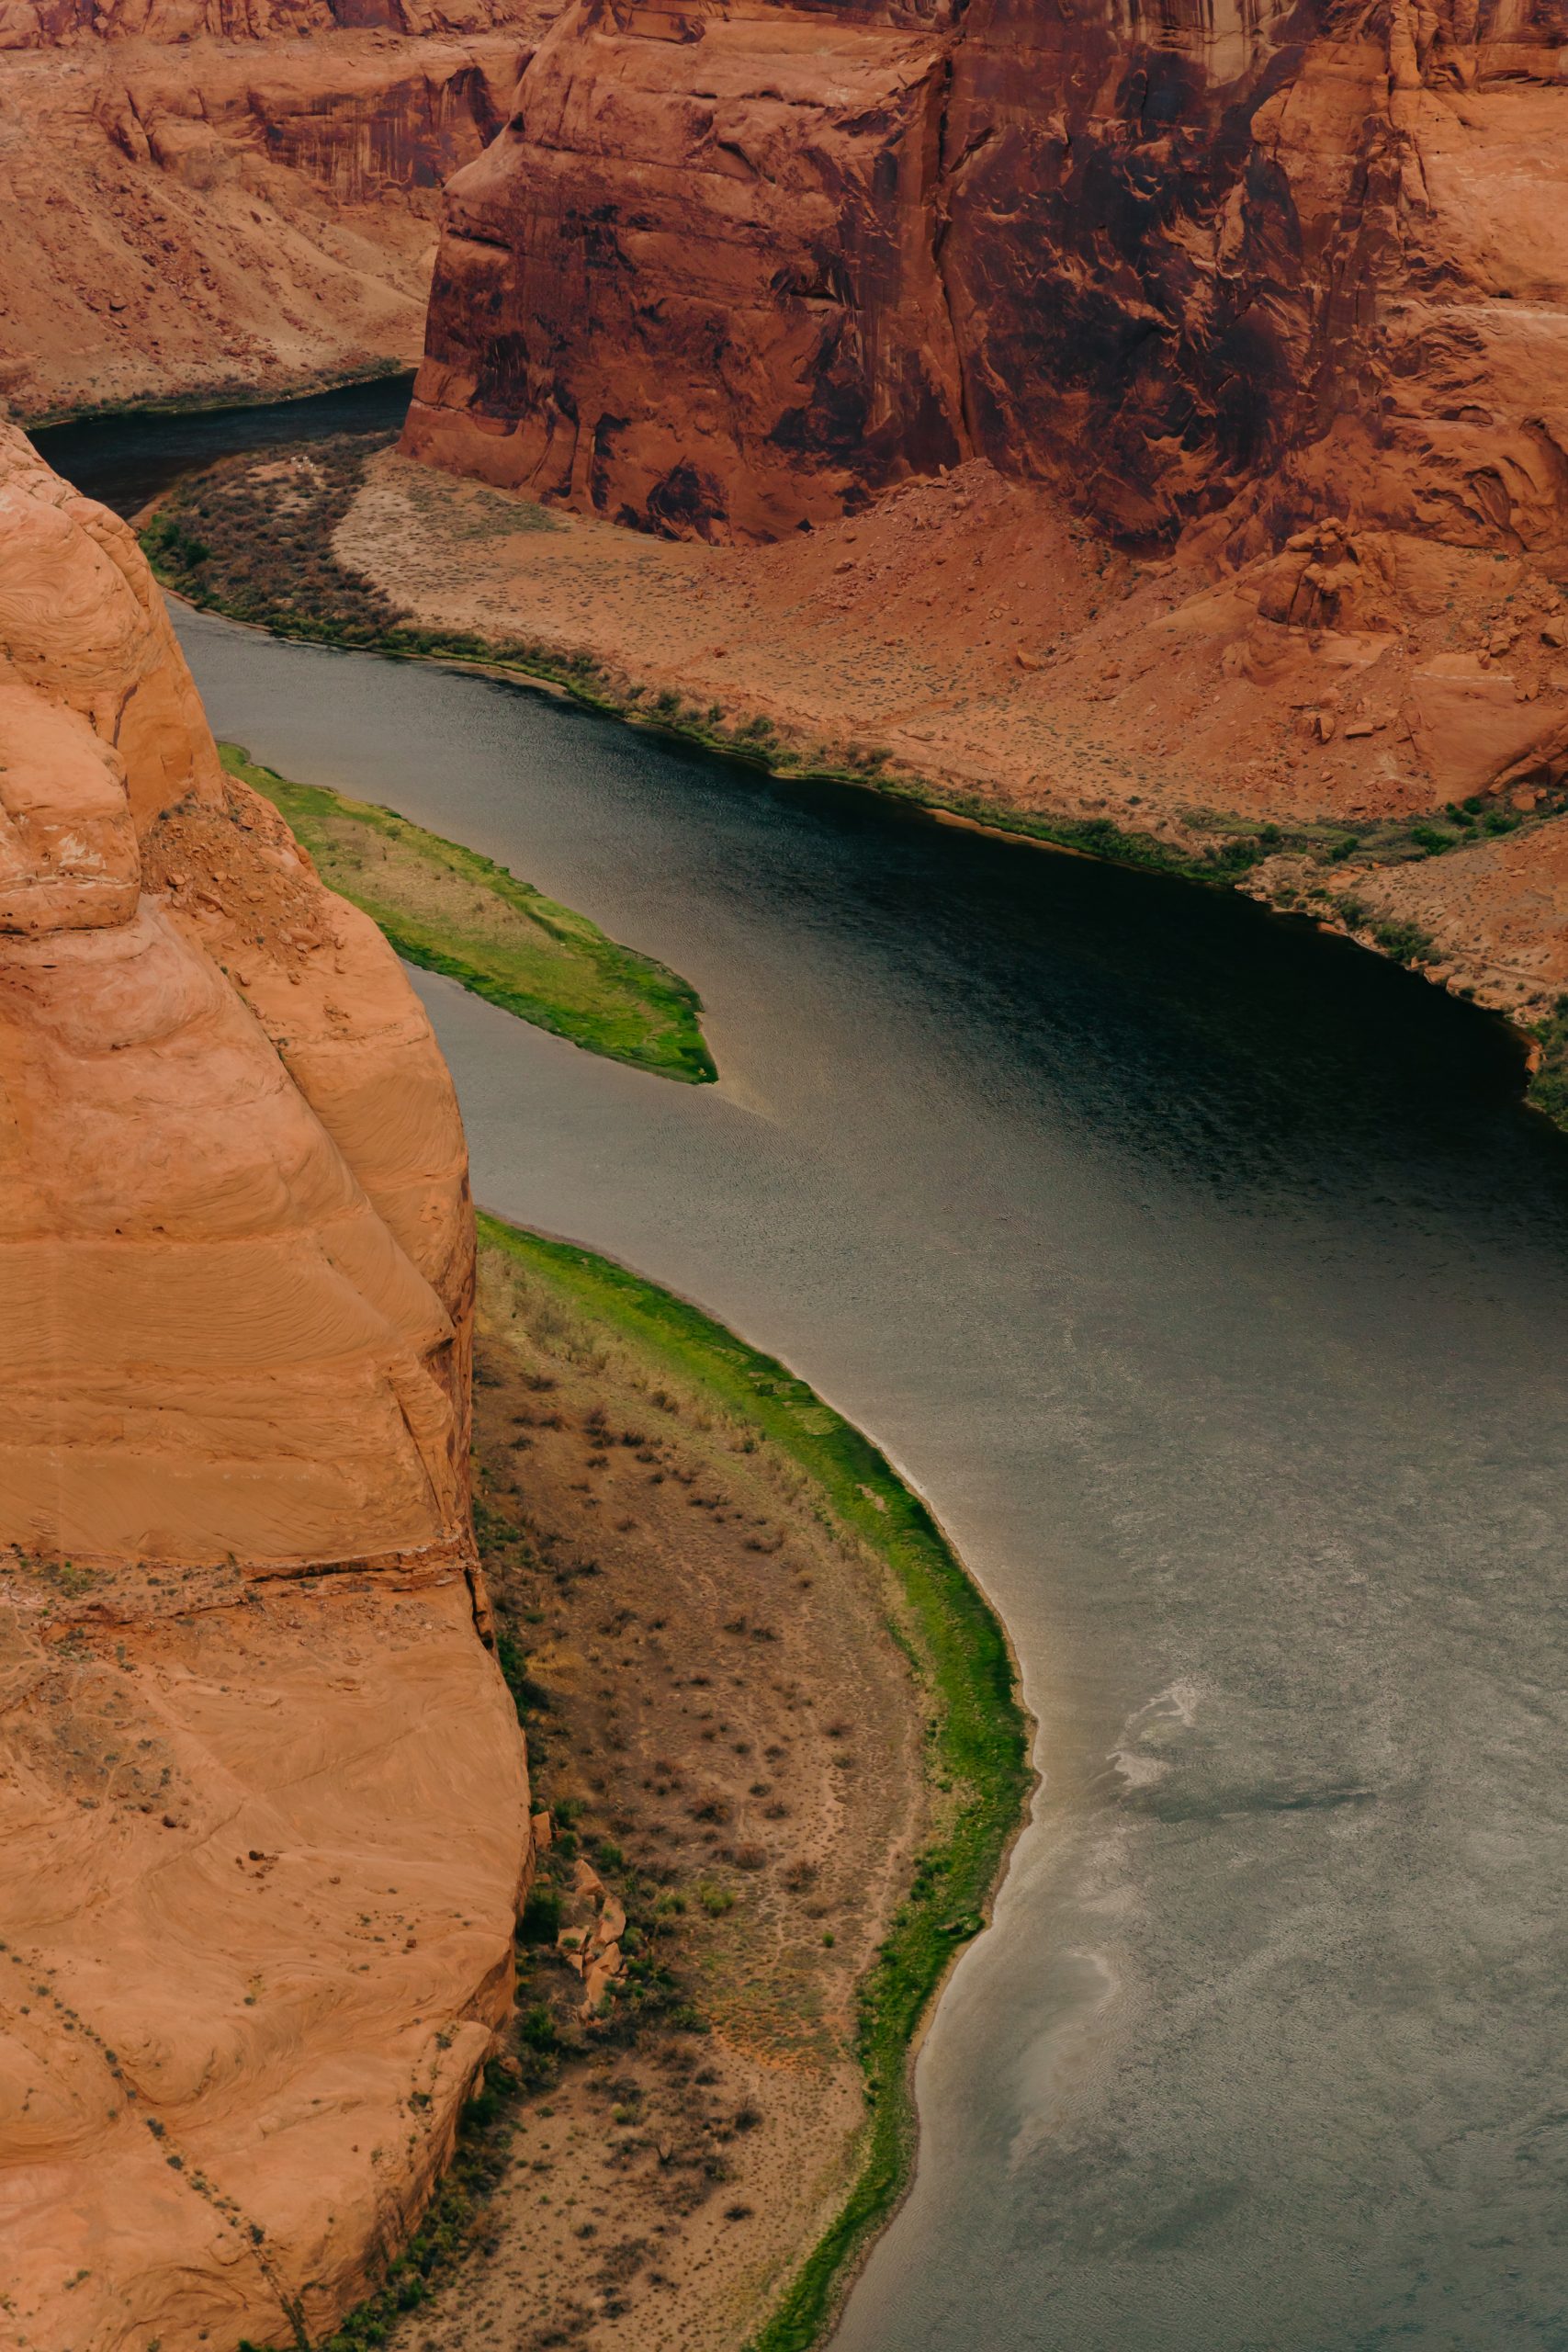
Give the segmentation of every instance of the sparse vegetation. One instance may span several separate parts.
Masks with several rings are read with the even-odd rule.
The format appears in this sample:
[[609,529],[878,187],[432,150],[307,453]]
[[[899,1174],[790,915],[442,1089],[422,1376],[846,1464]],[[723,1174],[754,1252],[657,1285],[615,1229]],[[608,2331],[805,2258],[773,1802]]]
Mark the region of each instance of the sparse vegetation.
[[[205,608],[315,641],[473,666],[556,686],[591,708],[671,734],[698,749],[803,780],[850,785],[960,816],[993,830],[1104,859],[1211,883],[1232,883],[1281,842],[1278,827],[1247,828],[1223,817],[1196,814],[1189,830],[1209,839],[1169,839],[1103,816],[1076,817],[1008,808],[981,797],[937,787],[895,764],[886,749],[852,743],[840,750],[795,745],[764,714],[728,716],[718,703],[689,705],[676,689],[611,679],[592,656],[524,639],[422,628],[370,582],[338,560],[332,540],[364,478],[365,466],[389,436],[363,435],[231,460],[177,483],[141,536],[143,548],[164,583]],[[511,528],[552,527],[548,513],[514,499],[507,507]],[[1291,836],[1293,846],[1314,847],[1314,828]]]
[[159,580],[190,599],[232,617],[347,645],[371,646],[387,636],[400,616],[387,597],[363,576],[340,564],[332,551],[332,536],[359,488],[367,458],[396,436],[385,434],[339,436],[294,450],[230,459],[175,484],[141,541]]
[[[860,2173],[839,2212],[751,2341],[750,2352],[807,2352],[829,2320],[847,2269],[903,2191],[915,2142],[907,2056],[921,2017],[959,1948],[980,1929],[989,1894],[1030,1786],[1026,1726],[1001,1626],[925,1509],[870,1442],[776,1362],[747,1347],[694,1307],[592,1253],[480,1217],[480,1245],[515,1260],[588,1324],[633,1341],[641,1359],[667,1366],[672,1385],[697,1388],[715,1411],[748,1424],[821,1497],[822,1509],[885,1562],[903,1600],[913,1665],[931,1709],[925,1770],[944,1796],[942,1831],[916,1864],[907,1894],[859,1991],[858,2047],[868,2108]],[[735,1896],[716,1879],[693,1890],[702,1913],[720,1917]],[[650,1904],[646,1925],[655,1933],[662,1915]]]
[[1350,893],[1341,892],[1324,896],[1323,903],[1348,932],[1370,937],[1380,950],[1393,959],[1417,970],[1435,960],[1438,952],[1431,935],[1412,920],[1383,920],[1366,901]]
[[1412,921],[1407,921],[1374,922],[1371,926],[1372,935],[1380,948],[1394,960],[1414,967],[1421,967],[1435,959],[1436,951],[1431,935]]
[[[767,2172],[773,2111],[754,2096],[754,2052],[791,2050],[839,2070],[852,2056],[797,1961],[807,1941],[829,1970],[835,1945],[878,1954],[862,1983],[857,2052],[867,2075],[868,2123],[858,2151],[840,2140],[840,2160],[866,2159],[842,2215],[791,2290],[787,2311],[829,2313],[847,2254],[875,2225],[911,2154],[907,2034],[950,1954],[981,1925],[980,1911],[1027,1782],[1021,1719],[999,1630],[920,1509],[874,1452],[799,1383],[681,1303],[598,1261],[482,1220],[478,1537],[495,1616],[497,1660],[529,1733],[534,1795],[552,1826],[517,1932],[518,2008],[504,2048],[466,2101],[455,2171],[374,2293],[317,2352],[453,2340],[454,2312],[422,2309],[445,2277],[478,2290],[550,2206],[584,2268],[558,2281],[538,2339],[569,2341],[589,2306],[617,2316],[637,2293],[674,2283],[649,2264],[648,2217],[722,2216],[744,2242]],[[606,1587],[585,1585],[587,1519],[566,1501],[585,1445],[612,1455],[608,1479],[650,1484],[656,1457],[670,1466],[665,1509],[699,1500],[714,1522],[768,1530],[767,1558],[784,1545],[841,1566],[872,1631],[886,1622],[894,1645],[884,1689],[927,1724],[924,1796],[908,1795],[924,1841],[901,1906],[856,1924],[840,1886],[788,1846],[722,1844],[723,1827],[685,1827],[688,1800],[736,1809],[712,1781],[682,1790],[687,1692],[745,1765],[699,1748],[705,1768],[736,1791],[760,1769],[787,1772],[793,1738],[809,1739],[811,1698],[775,1656],[754,1684],[755,1607],[736,1614],[739,1648],[718,1668],[705,1649],[675,1650],[662,1588],[606,1546]],[[623,1911],[620,1967],[592,2018],[559,1931],[582,1917],[581,1858],[592,1863]],[[511,1448],[519,1411],[551,1395],[554,1504],[515,1480]],[[671,1710],[658,1734],[615,1686],[605,1645],[626,1644],[643,1669],[640,1699]],[[844,1685],[829,1680],[834,1768],[847,1767],[864,1724]],[[596,2164],[587,2216],[578,2155],[584,2120]],[[666,1437],[647,1429],[655,1387],[678,1412]],[[775,1595],[769,1638],[795,1638]],[[680,1819],[643,1805],[678,1795]],[[674,1626],[694,1626],[682,1584]]]
[[1568,1128],[1568,995],[1560,996],[1551,1014],[1536,1025],[1533,1032],[1539,1049],[1539,1059],[1528,1088],[1528,1099],[1562,1126]]
[[[593,656],[529,640],[420,627],[370,582],[337,560],[332,539],[363,480],[366,464],[390,436],[359,435],[231,460],[175,484],[142,537],[159,578],[197,605],[290,635],[406,657],[439,660],[553,686],[591,708],[670,734],[696,749],[805,781],[848,785],[961,818],[996,832],[1221,888],[1239,883],[1259,862],[1283,849],[1331,864],[1355,857],[1381,865],[1434,856],[1515,830],[1530,820],[1473,796],[1434,815],[1383,820],[1352,831],[1326,820],[1283,826],[1212,809],[1188,809],[1170,835],[1111,817],[1021,810],[929,780],[896,764],[885,748],[796,743],[765,715],[728,714],[720,704],[691,705],[672,687],[613,678]],[[510,530],[557,527],[547,510],[511,498],[497,521]],[[1561,794],[1538,815],[1560,814]]]

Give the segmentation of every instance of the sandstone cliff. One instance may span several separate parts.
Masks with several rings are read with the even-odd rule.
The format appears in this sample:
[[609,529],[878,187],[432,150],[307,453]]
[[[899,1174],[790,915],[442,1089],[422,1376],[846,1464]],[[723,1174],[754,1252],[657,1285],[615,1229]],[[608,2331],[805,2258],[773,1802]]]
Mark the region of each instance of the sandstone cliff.
[[413,360],[418,353],[442,179],[479,153],[502,119],[536,25],[550,13],[539,0],[0,0],[0,193],[10,233],[0,274],[0,401],[26,422],[78,409],[178,399],[252,398]]
[[19,435],[0,427],[0,1214],[6,1416],[0,1445],[0,1841],[7,1859],[0,1987],[0,2343],[39,2349],[286,2342],[341,2312],[425,2190],[510,1990],[513,1912],[527,1858],[527,1783],[513,1706],[488,1651],[468,1514],[468,1378],[473,1247],[463,1138],[450,1084],[423,1014],[375,928],[323,889],[276,813],[224,776],[148,571],[125,527],[48,474]]
[[685,0],[657,7],[578,0],[542,39],[498,141],[451,184],[410,452],[660,531],[761,538],[852,508],[894,480],[971,457],[1057,487],[1123,542],[1165,543],[1206,516],[1210,549],[1250,557],[1318,514],[1568,560],[1568,415],[1560,390],[1568,339],[1568,104],[1561,0],[1389,0],[1179,11],[1154,28],[1133,11],[1028,0],[815,9]]

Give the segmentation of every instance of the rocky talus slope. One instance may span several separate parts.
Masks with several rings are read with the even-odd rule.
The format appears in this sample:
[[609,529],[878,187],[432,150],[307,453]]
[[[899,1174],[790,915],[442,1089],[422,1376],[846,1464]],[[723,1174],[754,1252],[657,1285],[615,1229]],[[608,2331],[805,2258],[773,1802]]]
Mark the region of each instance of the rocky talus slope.
[[0,194],[9,233],[0,273],[0,401],[24,423],[85,408],[285,393],[339,377],[413,362],[419,348],[442,180],[482,150],[500,124],[536,31],[555,0],[0,0]]
[[0,1844],[6,1855],[0,2016],[0,2344],[38,2352],[303,2342],[351,2303],[427,2187],[510,1993],[513,1911],[529,1858],[526,1773],[512,1702],[489,1651],[468,1519],[468,1453],[473,1237],[463,1136],[449,1080],[421,1010],[374,927],[324,890],[275,812],[224,775],[145,564],[123,526],[55,479],[17,433],[0,427],[0,1283],[6,1413],[0,1448]]

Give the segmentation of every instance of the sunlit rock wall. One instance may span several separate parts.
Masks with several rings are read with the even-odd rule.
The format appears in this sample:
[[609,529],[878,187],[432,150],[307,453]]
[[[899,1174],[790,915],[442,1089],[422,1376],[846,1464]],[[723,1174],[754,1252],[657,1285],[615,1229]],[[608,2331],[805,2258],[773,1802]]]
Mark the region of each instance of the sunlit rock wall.
[[128,530],[47,472],[20,435],[0,427],[0,1824],[7,1894],[0,1958],[0,2346],[218,2347],[325,2333],[420,2204],[510,1993],[513,1907],[527,1864],[527,1783],[514,1711],[490,1652],[468,1517],[468,1452],[473,1236],[462,1127],[439,1050],[391,952],[366,919],[328,894],[273,810],[225,778],[156,589]]

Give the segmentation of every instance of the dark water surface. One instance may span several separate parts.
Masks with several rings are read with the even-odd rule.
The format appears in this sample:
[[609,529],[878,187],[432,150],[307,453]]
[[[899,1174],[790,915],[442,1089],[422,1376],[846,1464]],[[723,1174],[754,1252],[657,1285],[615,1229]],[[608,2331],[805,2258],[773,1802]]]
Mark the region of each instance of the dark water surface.
[[1007,1618],[1039,1721],[1043,1789],[989,1934],[963,1961],[921,2054],[922,2156],[915,2192],[853,2293],[839,2352],[1364,2352],[1375,2347],[1568,2346],[1568,2008],[1562,1956],[1568,1883],[1568,1629],[1562,1531],[1568,1453],[1568,1153],[1517,1102],[1520,1057],[1501,1028],[1382,963],[1216,894],[933,828],[876,803],[739,775],[512,688],[289,645],[186,616],[180,631],[216,728],[288,775],[384,801],[491,854],[699,985],[724,1083],[696,1091],[603,1063],[422,977],[464,1103],[482,1202],[621,1256],[778,1352],[879,1439],[931,1500]]
[[30,436],[40,455],[66,479],[123,516],[131,514],[180,475],[243,450],[338,435],[400,429],[407,412],[413,376],[402,373],[284,402],[231,408],[89,418],[34,430]]

